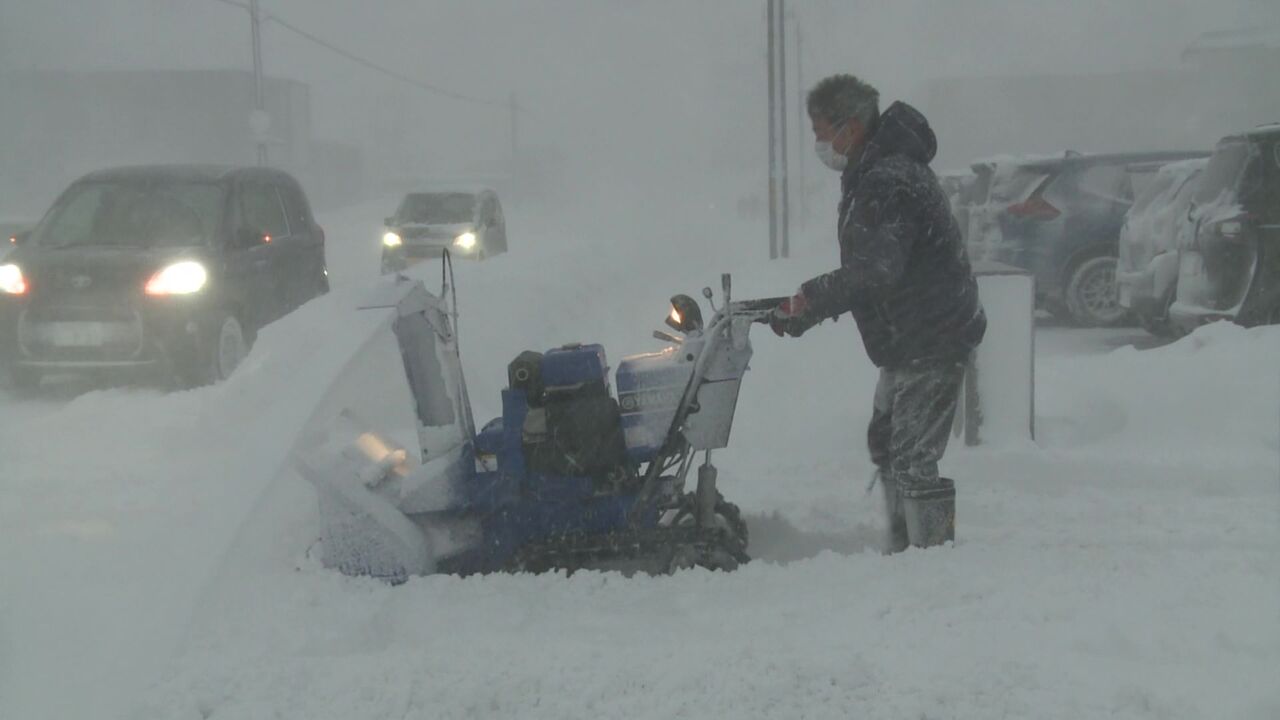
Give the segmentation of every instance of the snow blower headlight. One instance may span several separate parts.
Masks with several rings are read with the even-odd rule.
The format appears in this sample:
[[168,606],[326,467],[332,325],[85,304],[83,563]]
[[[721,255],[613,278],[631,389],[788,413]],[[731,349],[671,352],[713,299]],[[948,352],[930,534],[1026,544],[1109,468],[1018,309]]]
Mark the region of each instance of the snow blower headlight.
[[383,235],[382,242],[385,247],[390,248],[396,248],[402,245],[402,239],[400,235],[393,231],[388,231]]
[[700,308],[696,301],[689,296],[681,294],[671,297],[671,311],[665,321],[668,326],[680,332],[688,333],[703,329],[703,320]]

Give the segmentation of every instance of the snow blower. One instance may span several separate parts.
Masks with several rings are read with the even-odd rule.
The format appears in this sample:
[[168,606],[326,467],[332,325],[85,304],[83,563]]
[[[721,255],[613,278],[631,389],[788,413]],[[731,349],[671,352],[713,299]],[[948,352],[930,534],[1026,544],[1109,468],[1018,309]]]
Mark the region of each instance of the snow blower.
[[[726,274],[719,308],[709,287],[702,291],[713,313],[704,323],[699,303],[685,294],[674,297],[666,323],[673,331],[653,333],[667,345],[662,351],[623,358],[617,367],[615,397],[603,346],[579,344],[520,354],[509,365],[501,415],[475,432],[455,336],[456,316],[444,296],[433,296],[420,282],[401,277],[388,281],[357,313],[376,313],[375,330],[353,364],[381,383],[374,392],[357,384],[325,400],[294,455],[294,466],[317,488],[320,510],[320,559],[325,566],[352,575],[368,575],[399,583],[416,574],[601,569],[659,574],[696,566],[729,571],[747,560],[747,530],[737,507],[721,497],[711,451],[727,447],[741,383],[753,350],[748,337],[753,323],[765,321],[780,299],[733,301]],[[696,463],[696,482],[687,482]]]

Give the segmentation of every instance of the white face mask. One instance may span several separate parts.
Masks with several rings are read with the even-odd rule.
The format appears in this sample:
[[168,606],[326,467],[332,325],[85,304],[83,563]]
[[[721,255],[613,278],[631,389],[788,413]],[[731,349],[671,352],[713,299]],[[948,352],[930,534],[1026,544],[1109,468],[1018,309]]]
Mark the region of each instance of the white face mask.
[[833,170],[840,172],[846,169],[848,162],[848,158],[834,150],[833,141],[837,138],[848,128],[847,122],[844,127],[834,135],[831,141],[827,141],[819,140],[815,141],[815,152],[822,163]]

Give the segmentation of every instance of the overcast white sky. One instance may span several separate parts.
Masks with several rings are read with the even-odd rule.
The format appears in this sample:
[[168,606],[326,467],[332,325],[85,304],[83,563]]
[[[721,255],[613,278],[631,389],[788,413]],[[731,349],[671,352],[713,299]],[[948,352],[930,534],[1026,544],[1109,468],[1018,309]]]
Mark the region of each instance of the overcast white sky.
[[[521,125],[523,139],[580,160],[675,173],[696,172],[713,157],[723,164],[727,148],[742,148],[742,170],[762,162],[765,115],[763,0],[439,0],[262,0],[263,8],[365,57],[423,80],[488,98],[505,99],[512,90],[529,110]],[[803,32],[806,83],[835,70],[856,72],[877,85],[886,99],[914,96],[928,79],[941,76],[1042,73],[1087,73],[1170,66],[1187,44],[1203,31],[1280,22],[1280,2],[1269,0],[1091,0],[1028,2],[1021,0],[793,0],[789,4]],[[210,0],[0,0],[0,66],[9,69],[40,68],[249,67],[249,24],[243,10]],[[460,104],[399,85],[270,25],[264,30],[265,64],[269,74],[301,79],[312,87],[314,129],[325,138],[357,140],[369,133],[369,115],[383,111],[390,96],[406,97],[434,119],[423,140],[480,153],[507,144],[505,112]]]

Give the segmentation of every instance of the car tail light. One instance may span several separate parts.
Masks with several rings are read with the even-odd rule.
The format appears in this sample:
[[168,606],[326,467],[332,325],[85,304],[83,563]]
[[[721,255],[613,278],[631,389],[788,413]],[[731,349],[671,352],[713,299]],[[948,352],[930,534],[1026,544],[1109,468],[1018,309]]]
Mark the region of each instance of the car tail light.
[[1017,203],[1006,208],[1004,213],[1016,217],[1035,220],[1052,220],[1060,215],[1060,211],[1050,203],[1042,197],[1034,197],[1023,202]]
[[326,235],[323,227],[317,224],[315,227],[318,237],[322,244],[326,241]]
[[1227,240],[1234,240],[1242,234],[1245,228],[1245,223],[1253,218],[1253,215],[1246,213],[1233,218],[1220,221],[1214,225],[1214,229],[1219,236]]

